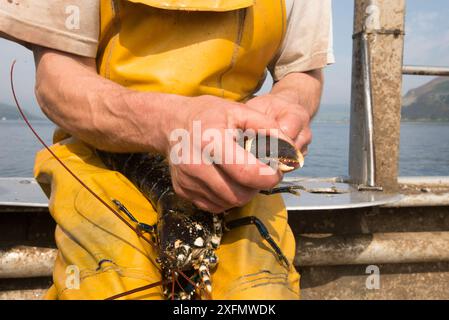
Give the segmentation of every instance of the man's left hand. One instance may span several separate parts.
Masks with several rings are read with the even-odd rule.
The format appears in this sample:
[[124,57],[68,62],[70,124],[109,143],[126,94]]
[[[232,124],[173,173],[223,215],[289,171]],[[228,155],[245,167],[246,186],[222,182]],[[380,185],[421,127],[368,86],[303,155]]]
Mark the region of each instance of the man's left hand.
[[260,112],[264,113],[277,121],[282,131],[294,141],[297,148],[305,155],[307,154],[308,146],[312,140],[312,133],[310,127],[311,117],[307,109],[301,105],[293,102],[279,95],[270,93],[253,98],[246,103],[249,107]]

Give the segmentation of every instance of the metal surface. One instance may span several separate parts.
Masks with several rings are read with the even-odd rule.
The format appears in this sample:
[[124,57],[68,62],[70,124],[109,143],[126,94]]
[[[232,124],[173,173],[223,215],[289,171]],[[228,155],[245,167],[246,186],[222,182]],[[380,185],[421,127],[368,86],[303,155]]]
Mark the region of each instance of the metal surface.
[[47,278],[35,278],[13,279],[0,279],[0,300],[41,300],[45,294],[52,283],[52,279],[49,277]]
[[[424,263],[422,264],[391,264],[370,266],[365,265],[319,267],[309,267],[301,268],[301,300],[337,300],[341,299],[360,300],[411,300],[416,299],[423,300],[449,300],[449,263]],[[372,271],[378,271],[378,278]],[[375,278],[379,281],[376,286]]]
[[[438,299],[449,298],[449,262],[424,262],[420,261],[444,260],[448,257],[446,252],[449,229],[449,207],[401,208],[373,207],[360,209],[305,211],[291,211],[288,221],[297,237],[299,250],[296,260],[300,265],[302,299],[396,299],[427,298]],[[49,285],[48,283],[30,285],[35,278],[0,279],[0,299],[38,299]],[[16,268],[23,271],[13,276],[28,276],[41,264],[47,264],[46,271],[39,274],[44,277],[51,275],[51,268],[56,250],[42,246],[51,254],[44,256],[36,255],[32,261],[16,259]],[[288,184],[309,182],[306,186],[309,191],[339,190],[341,178],[295,179],[289,178]],[[361,265],[362,261],[369,262],[389,261],[389,264],[375,264],[380,270],[380,289],[367,289],[366,284],[369,274],[365,273],[367,265]],[[11,224],[21,223],[17,218],[22,216],[47,221],[48,215],[26,213],[0,214],[2,225],[9,229],[7,222],[11,219]],[[432,178],[426,179],[404,178],[400,181],[415,182],[422,182],[439,186],[445,182],[445,178]],[[28,237],[20,237],[23,241],[42,242],[33,234],[43,232],[41,228],[27,226]],[[0,254],[1,258],[7,255],[6,251],[16,250],[16,248],[5,248]],[[323,266],[337,263],[351,263],[351,265]],[[308,265],[321,265],[309,267],[301,264],[303,262]],[[12,241],[8,235],[5,240]],[[0,260],[0,267],[5,264]]]
[[5,278],[23,278],[46,277],[51,275],[57,252],[55,249],[23,246],[14,247],[0,248],[0,279]]
[[[449,205],[449,177],[399,177],[399,183],[404,185],[417,186],[424,191],[413,194],[385,194],[381,192],[371,191],[358,192],[356,187],[347,183],[348,178],[344,177],[314,178],[301,178],[287,177],[283,182],[282,186],[302,186],[317,191],[330,190],[334,187],[342,193],[329,192],[313,193],[299,190],[302,196],[286,194],[285,199],[288,210],[322,210],[366,207],[383,205],[391,207],[402,207],[435,206]],[[28,211],[33,208],[38,212],[47,210],[48,206],[47,199],[34,179],[26,178],[0,178],[0,212],[15,212]],[[426,187],[448,188],[434,193]]]
[[410,75],[429,76],[449,76],[449,67],[441,67],[421,66],[417,66],[405,65],[404,67],[403,65],[402,73],[405,75]]
[[366,157],[366,181],[362,184],[371,187],[375,187],[375,171],[374,138],[374,133],[373,110],[372,99],[371,76],[371,66],[369,52],[368,36],[366,33],[362,35],[362,51],[361,49],[363,65],[363,87],[364,95],[365,135],[366,139],[365,143]]
[[288,211],[328,210],[351,208],[359,208],[377,206],[393,203],[400,200],[403,196],[396,194],[386,194],[382,192],[374,191],[359,191],[357,187],[346,183],[330,182],[311,179],[311,180],[302,179],[298,181],[290,180],[282,183],[281,186],[299,187],[306,190],[297,190],[299,195],[285,193],[283,196]]
[[42,300],[48,289],[28,289],[24,290],[18,290],[0,291],[0,300]]
[[44,208],[48,206],[48,200],[47,198],[35,180],[31,178],[0,178],[0,206],[34,207]]
[[[286,194],[284,197],[288,210],[322,210],[348,208],[356,208],[382,205],[400,200],[400,196],[396,195],[386,195],[380,192],[358,192],[356,188],[346,183],[336,182],[345,180],[343,178],[305,178],[297,179],[289,178],[281,185],[286,186],[301,186],[318,191],[314,193],[303,191],[300,196]],[[48,200],[34,179],[26,178],[0,178],[0,211],[16,211],[22,208],[30,208],[43,209],[48,207]],[[334,187],[342,193],[336,193],[318,192],[329,190]]]
[[434,176],[430,177],[422,176],[415,177],[417,176],[411,176],[407,177],[399,177],[398,181],[399,181],[400,184],[411,185],[423,186],[440,187],[448,187],[449,189],[449,176]]
[[409,207],[407,208],[414,207],[422,207],[449,206],[449,191],[448,193],[436,194],[428,193],[424,193],[413,195],[406,195],[404,196],[396,202],[386,204],[385,206],[390,208]]
[[[302,252],[296,258],[310,259],[308,264],[335,264],[334,259],[339,260],[339,263],[352,263],[344,265],[316,266],[300,266],[301,280],[301,299],[449,299],[449,261],[440,261],[447,259],[449,224],[449,206],[441,207],[391,208],[382,207],[332,211],[298,212],[289,216],[289,221]],[[373,286],[373,279],[378,279],[377,286]],[[362,259],[370,263],[361,265]],[[376,263],[386,259],[386,264]],[[436,260],[440,262],[423,262]]]
[[[297,235],[297,253],[294,264],[301,267],[310,266],[354,265],[363,264],[381,264],[438,262],[449,261],[449,232],[424,232],[399,232],[358,234],[350,235],[308,234]],[[53,266],[57,253],[57,249],[30,247],[13,247],[0,251],[0,278],[26,278],[51,276]]]
[[300,266],[325,266],[348,265],[369,265],[409,263],[444,262],[449,262],[449,232],[403,232],[401,233],[361,234],[357,235],[322,235],[316,234],[308,236],[304,235],[297,236],[297,254],[295,260],[295,265]]

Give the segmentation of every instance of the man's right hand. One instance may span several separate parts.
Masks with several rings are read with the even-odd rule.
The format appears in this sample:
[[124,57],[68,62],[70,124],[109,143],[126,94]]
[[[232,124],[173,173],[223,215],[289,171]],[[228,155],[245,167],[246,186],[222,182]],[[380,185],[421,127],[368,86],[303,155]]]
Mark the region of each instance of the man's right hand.
[[[201,135],[199,144],[195,145],[192,137],[190,141],[191,161],[195,152],[201,156],[206,147],[211,146],[210,141],[203,141],[204,133],[211,130],[219,135],[214,135],[214,139],[220,136],[223,140],[213,145],[218,148],[206,150],[220,160],[214,163],[185,163],[175,164],[170,160],[172,181],[177,194],[191,201],[200,208],[209,212],[218,213],[236,207],[241,207],[250,201],[259,191],[272,188],[278,184],[282,178],[282,174],[257,160],[237,143],[232,135],[226,134],[226,129],[256,130],[265,130],[274,129],[280,131],[277,122],[264,114],[250,109],[243,104],[238,103],[211,96],[202,96],[193,98],[186,98],[183,105],[176,109],[176,114],[172,114],[174,118],[170,130],[183,129],[190,133],[194,132],[193,123],[202,125],[200,131]],[[228,159],[233,161],[226,161],[226,152],[234,152]],[[246,160],[237,164],[236,158]],[[178,141],[171,141],[171,148]],[[170,158],[170,150],[166,150],[169,160]],[[167,132],[167,136],[171,133]]]

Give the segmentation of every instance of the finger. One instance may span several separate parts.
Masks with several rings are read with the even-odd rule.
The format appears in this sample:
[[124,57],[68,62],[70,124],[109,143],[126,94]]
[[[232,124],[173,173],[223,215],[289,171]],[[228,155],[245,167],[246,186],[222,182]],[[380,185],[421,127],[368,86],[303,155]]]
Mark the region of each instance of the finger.
[[[218,207],[227,208],[232,206],[220,196],[217,196],[216,192],[212,189],[200,179],[191,174],[187,174],[184,172],[178,173],[177,174],[177,179],[173,181],[173,185],[176,193],[180,196],[189,201],[194,202],[200,198],[206,199],[213,204]],[[216,180],[213,173],[209,173],[208,175],[211,180],[214,181]],[[215,170],[212,166],[202,166],[202,171],[209,171],[206,167],[211,167]],[[195,172],[198,172],[198,170],[191,170]]]
[[202,196],[211,201],[215,199],[219,199],[218,205],[219,204],[224,207],[232,208],[235,207],[241,207],[250,201],[260,190],[251,189],[241,185],[233,180],[220,170],[218,166],[212,166],[206,170],[202,170],[190,178],[197,182],[198,186],[202,185],[207,192]]
[[277,117],[279,125],[282,131],[291,138],[295,139],[301,131],[303,129],[305,121],[303,116],[298,112],[292,111],[296,109],[292,108],[287,110],[283,112]]
[[[252,200],[259,192],[261,190],[246,187],[242,185],[235,181],[219,168],[221,167],[216,166],[217,173],[220,178],[220,180],[214,189],[221,194],[222,198],[234,207],[242,207]],[[211,188],[213,188],[209,180],[205,182]]]
[[279,171],[261,162],[252,154],[248,152],[237,144],[234,142],[234,148],[235,152],[232,163],[226,162],[218,165],[223,172],[238,184],[251,189],[266,190],[274,187],[281,181],[282,175]]
[[200,209],[205,211],[214,213],[223,212],[226,210],[226,206],[221,206],[215,201],[207,199],[197,193],[192,192],[186,188],[181,187],[174,183],[173,185],[176,193],[179,197],[183,198],[192,203]]
[[208,199],[200,197],[193,201],[194,205],[198,208],[204,211],[216,214],[222,213],[231,208],[222,207],[218,206],[213,202]]
[[292,139],[282,132],[277,121],[273,118],[266,115],[260,112],[247,108],[239,107],[234,108],[232,113],[234,117],[233,118],[234,123],[231,124],[236,128],[241,129],[244,131],[248,130],[252,130],[256,133],[263,133],[266,135],[271,135],[287,141],[293,143]]
[[299,150],[303,150],[304,148],[308,148],[306,147],[311,144],[313,138],[311,129],[308,127],[307,127],[303,129],[298,136],[295,141],[295,145]]
[[238,185],[251,189],[260,190],[269,188],[277,184],[282,177],[276,168],[271,168],[257,159],[254,155],[243,148],[239,143],[235,141],[236,137],[237,136],[224,134],[224,142],[222,142],[222,148],[214,148],[214,163],[225,175],[229,177],[229,181],[233,181]]

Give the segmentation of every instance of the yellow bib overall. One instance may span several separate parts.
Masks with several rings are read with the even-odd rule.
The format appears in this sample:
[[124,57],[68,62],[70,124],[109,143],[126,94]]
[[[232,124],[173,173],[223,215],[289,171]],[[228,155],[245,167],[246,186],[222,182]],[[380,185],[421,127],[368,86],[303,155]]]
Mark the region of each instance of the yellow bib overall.
[[[255,93],[265,78],[266,67],[273,61],[280,47],[285,31],[285,4],[282,0],[104,0],[101,3],[101,18],[100,47],[97,59],[98,70],[102,76],[131,89],[194,96],[208,94],[242,102]],[[57,224],[55,235],[59,252],[54,270],[54,284],[47,294],[48,299],[102,299],[162,280],[160,274],[152,263],[156,258],[153,249],[116,217],[66,172],[46,150],[36,155],[35,176],[50,197],[50,211]],[[216,251],[220,261],[212,275],[213,299],[297,299],[299,295],[299,276],[293,267],[288,270],[277,261],[271,247],[267,245],[253,226],[245,226],[225,233],[221,247]],[[89,146],[78,140],[55,135],[57,143],[51,148],[87,185],[112,206],[111,199],[118,199],[142,222],[153,225],[156,221],[156,213],[140,192],[122,174],[106,169]],[[295,252],[294,238],[287,222],[287,214],[281,197],[258,195],[245,207],[233,210],[229,219],[252,215],[259,216],[288,259],[292,262]],[[161,286],[128,296],[127,299],[159,299],[163,297]]]

